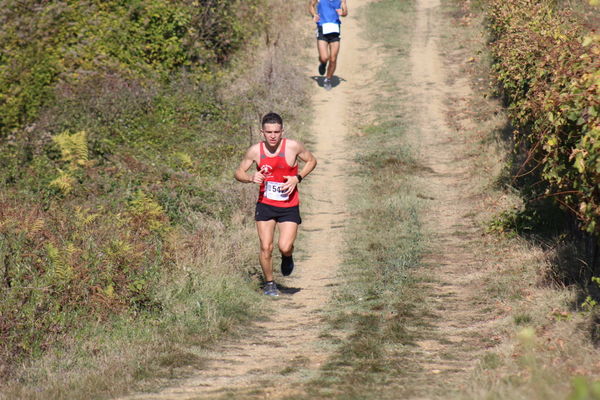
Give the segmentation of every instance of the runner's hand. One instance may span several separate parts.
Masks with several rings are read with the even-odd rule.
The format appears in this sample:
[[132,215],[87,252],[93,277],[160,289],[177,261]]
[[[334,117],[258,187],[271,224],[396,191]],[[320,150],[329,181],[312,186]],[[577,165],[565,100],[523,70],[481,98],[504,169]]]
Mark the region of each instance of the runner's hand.
[[285,182],[281,189],[283,189],[285,194],[290,195],[293,191],[299,182],[297,176],[284,176]]
[[313,16],[313,22],[317,23],[319,21],[320,17],[317,13],[316,15]]
[[258,171],[254,173],[252,177],[252,181],[253,183],[262,184],[265,178],[265,176],[259,171]]

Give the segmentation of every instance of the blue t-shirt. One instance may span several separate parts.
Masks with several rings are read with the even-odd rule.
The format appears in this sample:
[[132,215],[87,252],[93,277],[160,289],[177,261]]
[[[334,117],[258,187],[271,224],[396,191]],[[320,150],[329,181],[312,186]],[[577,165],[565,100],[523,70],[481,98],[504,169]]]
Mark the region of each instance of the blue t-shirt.
[[341,9],[341,0],[319,0],[317,8],[317,11],[319,15],[319,21],[316,23],[319,25],[326,23],[333,23],[342,24],[336,11],[336,9]]

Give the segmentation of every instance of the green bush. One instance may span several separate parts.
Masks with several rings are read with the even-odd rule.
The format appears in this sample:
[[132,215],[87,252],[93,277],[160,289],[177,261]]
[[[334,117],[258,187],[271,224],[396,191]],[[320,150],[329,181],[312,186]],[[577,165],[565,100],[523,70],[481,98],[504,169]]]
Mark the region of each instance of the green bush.
[[200,1],[129,0],[54,2],[39,4],[34,1],[6,0],[0,10],[0,21],[3,27],[0,37],[0,138],[6,137],[14,130],[33,122],[41,108],[53,100],[51,94],[58,83],[76,84],[99,72],[124,78],[156,76],[165,79],[182,68],[192,71],[201,70],[207,71],[224,62],[260,25],[259,0],[243,1],[214,0]]
[[245,147],[247,128],[242,122],[243,109],[224,103],[218,96],[220,86],[218,70],[260,27],[259,0],[151,1],[131,0],[42,2],[6,0],[0,10],[0,149],[0,317],[0,375],[9,373],[18,361],[40,354],[89,321],[109,321],[115,316],[158,315],[165,306],[164,284],[170,280],[175,261],[174,248],[187,241],[184,231],[199,214],[208,221],[227,219],[240,204],[231,200],[223,176],[229,175],[237,148]]
[[507,100],[515,131],[515,139],[528,154],[520,174],[538,170],[545,185],[535,191],[538,197],[551,197],[581,221],[582,228],[596,236],[600,235],[600,36],[587,32],[567,14],[556,11],[551,2],[536,0],[491,0],[487,14],[492,38],[491,49],[495,60],[493,68]]

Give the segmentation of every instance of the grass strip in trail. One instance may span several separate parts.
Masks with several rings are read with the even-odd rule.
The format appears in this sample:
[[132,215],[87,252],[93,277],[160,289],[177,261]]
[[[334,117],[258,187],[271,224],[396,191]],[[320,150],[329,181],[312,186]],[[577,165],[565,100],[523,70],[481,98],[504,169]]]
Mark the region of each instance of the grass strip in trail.
[[406,58],[396,54],[408,54],[412,7],[411,2],[383,1],[371,3],[359,12],[363,13],[363,26],[372,27],[367,34],[386,49],[381,69],[376,72],[376,85],[381,88],[375,101],[357,120],[359,135],[350,139],[350,147],[358,150],[355,157],[355,170],[351,175],[356,176],[351,188],[348,225],[345,231],[346,238],[345,259],[340,271],[341,286],[335,293],[327,328],[322,337],[330,339],[336,347],[334,354],[321,369],[319,376],[309,383],[307,390],[310,398],[384,398],[389,389],[388,385],[397,380],[398,376],[411,371],[411,364],[402,358],[403,348],[411,343],[411,333],[406,328],[406,319],[414,319],[416,295],[411,288],[410,269],[418,266],[422,247],[419,217],[419,203],[411,176],[418,167],[403,139],[411,123],[402,101],[402,95],[397,93],[397,77],[387,72],[406,70]]

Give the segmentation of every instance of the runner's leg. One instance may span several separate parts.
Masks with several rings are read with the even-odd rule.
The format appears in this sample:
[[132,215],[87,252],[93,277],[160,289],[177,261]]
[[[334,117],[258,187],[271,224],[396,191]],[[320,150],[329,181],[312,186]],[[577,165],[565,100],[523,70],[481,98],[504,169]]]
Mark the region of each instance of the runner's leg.
[[340,47],[340,41],[336,41],[329,43],[329,57],[326,78],[331,79],[336,69],[337,59]]
[[279,228],[279,240],[278,244],[280,252],[285,256],[291,256],[293,252],[294,246],[294,242],[296,238],[298,229],[298,224],[294,222],[289,221],[285,221],[278,224]]
[[266,221],[256,221],[256,224],[260,242],[260,248],[259,259],[264,276],[266,281],[273,281],[273,276],[272,257],[274,232],[276,224],[276,220],[270,220]]
[[329,47],[327,42],[323,40],[317,40],[317,42],[319,58],[320,63],[325,63],[328,61],[329,57]]

